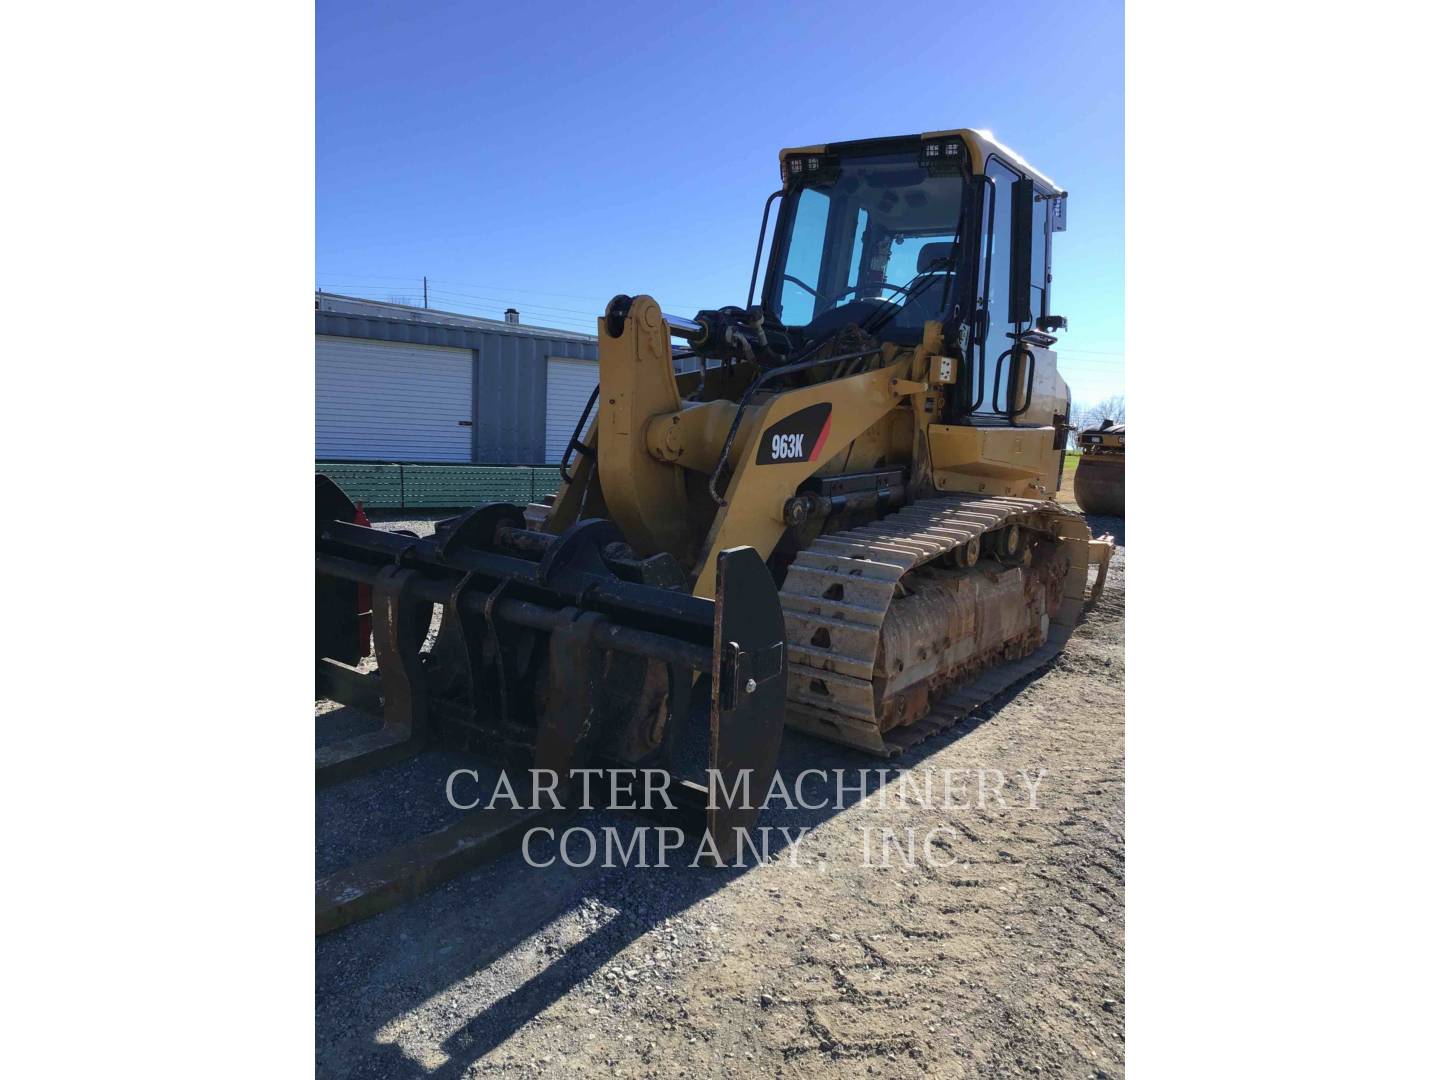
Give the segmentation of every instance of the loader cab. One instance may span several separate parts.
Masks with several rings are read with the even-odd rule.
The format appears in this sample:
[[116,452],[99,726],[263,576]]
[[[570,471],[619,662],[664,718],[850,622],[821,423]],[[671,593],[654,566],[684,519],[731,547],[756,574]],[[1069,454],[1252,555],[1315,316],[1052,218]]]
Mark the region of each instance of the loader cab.
[[894,149],[891,139],[858,150],[790,158],[783,162],[792,177],[784,192],[763,300],[767,315],[810,343],[852,322],[881,340],[917,344],[926,319],[941,318],[956,298],[956,233],[965,197],[966,180],[957,158],[948,170],[932,171],[921,164],[915,150]]
[[967,130],[785,150],[780,156],[784,186],[761,298],[767,321],[782,326],[801,351],[852,326],[879,341],[911,346],[919,343],[926,321],[941,322],[946,342],[963,358],[964,376],[947,393],[943,417],[950,423],[1013,422],[1024,391],[1025,365],[1009,370],[1018,338],[1064,324],[1050,315],[1050,255],[1052,233],[1063,226],[1063,192],[1029,165],[981,133]]

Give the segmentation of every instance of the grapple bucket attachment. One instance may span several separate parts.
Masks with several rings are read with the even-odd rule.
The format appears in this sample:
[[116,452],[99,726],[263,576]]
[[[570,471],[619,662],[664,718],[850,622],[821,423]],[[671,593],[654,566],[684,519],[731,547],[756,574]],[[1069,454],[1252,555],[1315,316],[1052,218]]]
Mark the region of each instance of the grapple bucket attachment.
[[[379,712],[384,725],[377,731],[324,747],[317,752],[316,785],[339,782],[438,744],[474,750],[506,768],[554,770],[563,802],[571,770],[582,768],[664,769],[673,777],[666,790],[684,827],[709,830],[713,847],[727,859],[759,812],[726,796],[767,791],[775,771],[784,720],[786,685],[785,626],[775,585],[761,558],[748,546],[721,553],[715,601],[692,596],[679,565],[668,554],[638,559],[607,519],[584,520],[558,536],[526,529],[521,507],[485,504],[443,523],[427,538],[354,524],[354,505],[327,477],[317,476],[316,599],[317,696]],[[389,905],[471,865],[455,853],[491,851],[492,843],[469,843],[486,828],[470,821],[364,866],[343,871],[317,886],[317,927],[323,931]],[[370,587],[376,670],[359,653],[360,587]],[[517,821],[508,819],[496,827],[518,844]],[[425,852],[444,852],[443,865],[425,858]]]

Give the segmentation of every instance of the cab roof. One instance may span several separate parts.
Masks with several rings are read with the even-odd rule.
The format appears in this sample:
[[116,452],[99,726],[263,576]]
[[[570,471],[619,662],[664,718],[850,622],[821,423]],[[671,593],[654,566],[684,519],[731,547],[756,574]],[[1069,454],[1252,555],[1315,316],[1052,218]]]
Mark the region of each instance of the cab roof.
[[791,155],[852,154],[903,152],[912,148],[918,153],[921,146],[936,140],[958,137],[968,151],[972,172],[983,173],[990,157],[995,156],[1019,174],[1033,179],[1044,194],[1057,194],[1063,191],[1057,183],[1034,167],[1015,151],[1001,143],[990,130],[966,128],[834,143],[782,149],[779,154],[782,163]]

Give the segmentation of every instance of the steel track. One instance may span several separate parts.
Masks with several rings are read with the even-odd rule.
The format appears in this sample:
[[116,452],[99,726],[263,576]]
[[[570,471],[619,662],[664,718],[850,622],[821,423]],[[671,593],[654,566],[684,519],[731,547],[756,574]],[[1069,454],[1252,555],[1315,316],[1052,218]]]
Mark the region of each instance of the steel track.
[[[885,757],[895,757],[920,741],[955,725],[994,696],[1047,665],[1061,652],[1083,608],[1091,545],[1100,545],[1101,572],[1093,599],[1099,596],[1111,547],[1108,540],[1092,541],[1083,515],[1048,501],[956,494],[923,499],[869,525],[839,533],[822,535],[793,561],[780,594],[786,621],[789,662],[787,721],[793,727]],[[882,731],[885,696],[877,692],[875,677],[884,624],[913,571],[948,560],[958,547],[1015,524],[1055,539],[1070,560],[1057,613],[1048,619],[1039,646],[1019,658],[1006,658],[929,694],[930,712],[918,720]]]

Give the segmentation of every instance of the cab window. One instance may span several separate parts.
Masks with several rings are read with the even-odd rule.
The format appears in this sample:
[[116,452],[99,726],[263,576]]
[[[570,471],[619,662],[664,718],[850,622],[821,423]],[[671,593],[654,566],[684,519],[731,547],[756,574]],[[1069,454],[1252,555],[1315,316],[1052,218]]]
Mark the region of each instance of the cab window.
[[797,203],[780,292],[778,314],[786,324],[803,325],[814,319],[830,203],[829,195],[812,188],[806,188],[801,192]]

